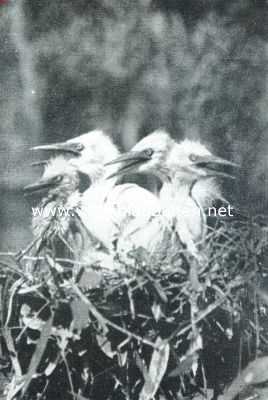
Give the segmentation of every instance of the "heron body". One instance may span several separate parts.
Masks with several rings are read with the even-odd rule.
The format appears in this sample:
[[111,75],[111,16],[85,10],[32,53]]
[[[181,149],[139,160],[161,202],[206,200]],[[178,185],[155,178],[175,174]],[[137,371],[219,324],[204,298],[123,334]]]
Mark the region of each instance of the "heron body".
[[94,179],[92,184],[88,190],[82,196],[79,215],[85,226],[88,226],[93,235],[103,244],[110,254],[115,254],[127,262],[129,262],[128,253],[140,247],[144,248],[150,253],[156,248],[162,236],[159,231],[159,225],[163,226],[163,218],[161,206],[158,198],[153,194],[147,190],[135,184],[117,184],[117,178],[109,178],[110,175],[115,173],[115,169],[110,167],[108,168],[101,164],[94,170],[98,170],[98,179]]
[[[134,245],[137,245],[138,228],[145,227],[148,222],[153,218],[157,218],[161,211],[159,200],[151,193],[135,184],[124,184],[116,185],[116,181],[112,179],[104,179],[89,187],[82,197],[80,210],[79,214],[81,219],[84,223],[105,247],[113,254],[115,250],[121,254],[132,250]],[[146,236],[140,235],[140,242],[145,244]],[[136,242],[131,240],[134,236],[134,231],[136,236]]]
[[164,212],[167,218],[174,227],[182,243],[187,244],[187,247],[193,249],[193,242],[198,242],[203,237],[205,230],[204,216],[202,209],[196,201],[189,194],[189,187],[186,185],[180,186],[179,190],[171,184],[167,183],[163,185],[163,186],[160,192],[160,198],[162,206],[165,211]]
[[114,187],[107,197],[107,204],[112,216],[113,225],[112,236],[118,253],[122,258],[123,253],[127,258],[127,254],[136,250],[142,246],[150,255],[153,251],[156,246],[156,242],[160,242],[162,236],[161,232],[163,225],[163,218],[161,206],[157,197],[148,191],[134,184],[122,184]]

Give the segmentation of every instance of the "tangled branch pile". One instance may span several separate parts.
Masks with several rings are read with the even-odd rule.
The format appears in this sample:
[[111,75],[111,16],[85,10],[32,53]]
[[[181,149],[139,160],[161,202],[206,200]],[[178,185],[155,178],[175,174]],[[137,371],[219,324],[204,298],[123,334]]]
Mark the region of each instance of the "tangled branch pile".
[[[131,255],[133,261],[128,266],[117,260],[118,268],[111,270],[66,259],[54,259],[53,254],[36,257],[21,253],[17,257],[12,254],[1,255],[1,367],[4,383],[1,396],[10,399],[143,399],[170,399],[211,398],[211,392],[216,400],[225,391],[224,399],[234,398],[244,387],[240,385],[231,397],[225,389],[239,372],[252,360],[267,353],[268,342],[267,317],[267,295],[262,288],[268,272],[266,262],[268,254],[267,226],[257,220],[249,222],[219,222],[209,231],[205,253],[207,257],[198,267],[198,287],[194,284],[186,251],[182,249],[180,265],[151,264],[144,249],[139,249]],[[259,383],[268,379],[267,370],[255,368],[250,383]]]

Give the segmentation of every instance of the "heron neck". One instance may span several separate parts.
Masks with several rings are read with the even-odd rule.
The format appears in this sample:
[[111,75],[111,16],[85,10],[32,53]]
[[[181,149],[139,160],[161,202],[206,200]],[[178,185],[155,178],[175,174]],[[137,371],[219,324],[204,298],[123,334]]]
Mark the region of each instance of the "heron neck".
[[181,199],[191,198],[200,208],[204,208],[208,207],[217,199],[222,197],[221,191],[215,179],[216,178],[203,178],[195,179],[185,176],[187,177],[182,179],[177,177],[173,180],[171,184],[172,190],[180,202],[180,198]]
[[169,216],[177,215],[180,210],[187,208],[199,209],[201,205],[200,205],[198,200],[192,194],[192,183],[188,182],[181,182],[179,186],[177,182],[164,182],[159,195],[160,199],[163,209],[168,211]]
[[64,191],[53,194],[54,193],[48,193],[47,197],[42,198],[39,204],[40,207],[45,207],[49,204],[54,204],[55,207],[60,206],[64,207],[68,205],[69,208],[73,206],[74,208],[78,203],[80,198],[80,194],[78,190],[74,190],[74,191],[66,193]]
[[164,182],[160,192],[160,200],[165,202],[165,205],[168,205],[168,201],[169,202],[176,204],[177,206],[187,200],[188,201],[191,196],[191,185],[187,184],[175,185],[174,182]]
[[105,169],[103,165],[99,164],[95,164],[97,165],[91,165],[91,167],[89,171],[90,181],[91,179],[91,184],[95,184],[97,183],[104,178],[105,173]]
[[88,171],[91,181],[92,184],[98,184],[106,180],[110,182],[114,182],[112,183],[114,184],[110,183],[113,187],[115,183],[117,179],[118,178],[109,178],[109,176],[113,174],[117,168],[117,166],[106,167],[102,164],[97,163],[94,165],[93,163],[90,167],[90,170]]

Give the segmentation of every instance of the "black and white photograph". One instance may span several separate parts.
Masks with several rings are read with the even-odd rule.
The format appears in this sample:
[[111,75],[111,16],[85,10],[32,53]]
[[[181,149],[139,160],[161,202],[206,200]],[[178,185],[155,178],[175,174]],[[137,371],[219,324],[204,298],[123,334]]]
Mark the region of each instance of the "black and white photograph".
[[268,0],[0,0],[0,318],[0,400],[268,400]]

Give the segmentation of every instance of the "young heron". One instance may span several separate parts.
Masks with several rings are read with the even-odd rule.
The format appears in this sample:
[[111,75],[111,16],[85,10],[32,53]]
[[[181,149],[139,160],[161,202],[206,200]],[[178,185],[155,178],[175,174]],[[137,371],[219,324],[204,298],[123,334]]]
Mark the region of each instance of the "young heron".
[[[127,226],[129,226],[129,221],[135,220],[137,226],[145,225],[151,217],[160,212],[161,207],[157,198],[152,194],[146,190],[134,184],[125,184],[117,185],[117,178],[113,179],[107,179],[108,176],[115,172],[118,166],[107,168],[104,164],[111,159],[119,156],[119,151],[108,136],[101,131],[93,131],[62,143],[58,143],[46,146],[38,146],[34,148],[37,150],[50,150],[65,157],[69,164],[77,167],[78,170],[89,176],[91,184],[89,188],[81,196],[77,212],[82,222],[87,228],[100,242],[109,251],[113,253],[115,244],[121,236],[122,231],[127,232]],[[122,245],[121,249],[130,247]]]
[[80,199],[80,188],[83,183],[83,188],[90,186],[90,181],[89,177],[78,172],[77,168],[71,164],[63,157],[60,156],[50,160],[45,167],[44,172],[40,180],[24,188],[25,194],[32,195],[36,194],[41,195],[41,200],[36,208],[32,208],[32,227],[33,233],[37,241],[39,247],[45,247],[55,251],[56,256],[60,256],[63,254],[58,254],[59,248],[66,247],[73,252],[77,250],[74,242],[74,238],[78,228],[77,227],[76,209],[79,205]]
[[188,250],[195,255],[197,252],[196,244],[202,240],[204,236],[206,228],[206,220],[204,212],[204,207],[210,206],[213,201],[221,196],[219,188],[215,180],[216,177],[230,176],[224,169],[234,167],[238,165],[214,155],[203,145],[199,142],[187,140],[178,143],[172,139],[168,133],[162,130],[158,130],[144,138],[135,145],[131,151],[121,155],[114,160],[110,161],[107,165],[112,165],[117,163],[121,164],[116,173],[118,175],[131,172],[152,174],[158,177],[163,184],[159,195],[164,214],[175,229],[182,243],[184,243]]

